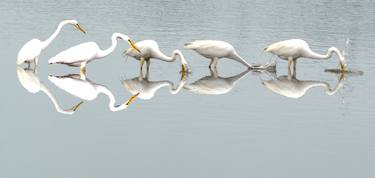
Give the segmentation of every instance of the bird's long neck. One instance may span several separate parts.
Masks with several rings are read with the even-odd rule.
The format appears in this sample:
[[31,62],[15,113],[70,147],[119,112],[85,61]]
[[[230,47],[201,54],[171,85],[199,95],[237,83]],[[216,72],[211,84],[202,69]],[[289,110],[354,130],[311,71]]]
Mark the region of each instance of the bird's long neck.
[[46,40],[42,42],[42,49],[45,49],[57,36],[60,32],[63,26],[67,24],[67,23],[68,22],[64,21],[60,23],[54,33]]
[[340,50],[339,50],[335,47],[330,47],[327,51],[327,53],[325,54],[320,54],[316,53],[311,50],[306,54],[306,57],[317,59],[327,59],[331,57],[333,52],[336,53],[340,61],[340,63],[346,65],[346,61],[344,57],[341,53]]
[[236,60],[236,61],[241,63],[246,66],[250,68],[254,67],[253,66],[247,62],[235,52],[234,52],[228,57],[235,60]]
[[173,54],[169,57],[170,56],[167,56],[160,51],[158,51],[154,53],[155,57],[156,58],[157,58],[163,61],[168,62],[174,62],[177,58],[178,55],[180,58],[181,63],[185,68],[185,70],[189,70],[188,68],[188,64],[181,51],[177,50],[175,50],[171,53]]
[[180,58],[181,62],[182,65],[186,66],[188,64],[181,51],[179,50],[174,50],[172,53],[172,57],[176,59],[177,54]]
[[341,50],[339,50],[335,47],[331,47],[331,49],[330,47],[328,51],[331,53],[334,52],[337,54],[341,64],[346,65],[346,61],[345,58],[340,51]]
[[326,89],[326,93],[329,95],[333,95],[341,88],[342,88],[344,84],[343,83],[343,78],[340,78],[338,81],[338,82],[335,87],[331,89],[329,86],[329,84],[326,84],[325,89]]
[[96,88],[99,92],[104,94],[108,96],[109,100],[110,100],[108,105],[110,109],[110,110],[114,112],[119,111],[126,109],[128,105],[125,103],[121,105],[116,105],[116,101],[114,96],[111,91],[109,91],[106,87],[99,85],[97,86],[96,87]]
[[172,56],[168,56],[163,53],[159,50],[154,52],[155,58],[157,58],[163,61],[168,62],[172,62],[176,60],[175,56],[172,54]]
[[311,50],[309,50],[306,55],[305,57],[316,59],[327,59],[331,57],[332,55],[332,51],[328,50],[326,54],[319,54]]
[[229,80],[227,81],[229,81],[234,84],[241,79],[247,75],[250,71],[251,70],[247,70],[243,72],[241,72],[241,73],[231,77],[225,78]]
[[174,86],[174,83],[170,81],[164,81],[169,87],[169,92],[172,94],[177,94],[183,87],[186,83],[186,80],[181,80],[177,86]]
[[97,54],[96,56],[97,58],[101,58],[106,56],[113,52],[115,49],[117,45],[117,38],[116,40],[117,36],[115,35],[113,35],[111,39],[112,43],[110,47],[104,50],[100,50]]
[[62,109],[55,98],[52,94],[48,89],[49,88],[46,88],[44,84],[41,83],[41,91],[43,91],[50,99],[54,105],[55,109],[60,113],[64,114],[68,114],[70,115],[74,113],[75,112],[71,109]]

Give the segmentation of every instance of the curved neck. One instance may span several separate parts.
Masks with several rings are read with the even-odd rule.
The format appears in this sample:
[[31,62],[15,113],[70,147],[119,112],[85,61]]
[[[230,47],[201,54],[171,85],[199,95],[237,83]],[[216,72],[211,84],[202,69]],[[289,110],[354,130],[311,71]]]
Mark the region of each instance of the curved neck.
[[174,54],[172,52],[172,56],[168,56],[163,53],[159,50],[158,50],[154,52],[155,58],[159,59],[166,62],[174,62],[176,59]]
[[48,89],[49,88],[46,88],[44,84],[41,83],[40,85],[41,87],[40,89],[48,96],[54,105],[55,109],[60,113],[64,114],[68,114],[70,115],[74,113],[73,109],[62,109],[57,102],[55,98],[52,94]]
[[327,84],[325,88],[326,88],[326,93],[329,95],[333,95],[344,85],[343,82],[343,78],[340,78],[338,81],[338,82],[334,88],[332,89],[330,88],[328,84]]
[[185,80],[181,80],[178,85],[178,86],[175,87],[174,85],[175,84],[170,81],[163,81],[166,82],[168,84],[169,88],[169,92],[174,95],[175,94],[177,94],[183,87],[186,83],[186,82]]
[[117,45],[117,38],[118,36],[114,34],[115,35],[112,35],[111,39],[112,43],[110,47],[105,50],[101,50],[97,53],[96,57],[99,58],[100,58],[104,57],[108,55],[114,51]]
[[53,34],[46,40],[42,42],[42,49],[45,49],[57,36],[60,32],[63,26],[69,23],[65,21],[61,21],[63,22],[60,22],[57,28]]
[[173,51],[171,56],[167,56],[164,54],[159,50],[160,51],[155,52],[155,58],[157,58],[163,61],[168,62],[174,62],[177,58],[177,56],[179,56],[182,64],[185,65],[187,65],[187,62],[183,55],[181,51],[177,50],[175,50]]
[[329,49],[327,53],[330,53],[335,52],[337,55],[339,59],[341,64],[346,65],[346,61],[344,57],[340,51],[340,49],[339,51],[336,47],[333,47],[329,48]]
[[176,58],[177,54],[180,58],[182,66],[183,65],[187,65],[188,64],[181,51],[179,50],[174,50],[172,53],[173,58]]
[[331,57],[333,52],[336,53],[339,59],[342,64],[346,65],[346,61],[345,59],[339,50],[335,47],[332,47],[328,49],[326,54],[320,54],[316,53],[311,50],[306,54],[306,57],[317,59],[327,59]]
[[126,105],[126,101],[124,104],[120,105],[116,105],[116,101],[114,96],[111,91],[109,91],[106,87],[99,85],[96,86],[97,91],[104,94],[108,96],[109,100],[110,100],[108,105],[111,111],[116,112],[116,111],[120,111],[126,109],[128,105]]
[[230,80],[230,83],[234,84],[241,79],[247,75],[250,71],[251,70],[247,70],[243,72],[241,72],[241,73],[231,77],[226,78],[229,82]]

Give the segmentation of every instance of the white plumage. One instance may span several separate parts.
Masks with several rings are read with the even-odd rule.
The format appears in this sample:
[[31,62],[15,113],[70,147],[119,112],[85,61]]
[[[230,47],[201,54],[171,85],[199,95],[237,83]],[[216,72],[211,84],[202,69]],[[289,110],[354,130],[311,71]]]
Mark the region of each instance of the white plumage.
[[135,44],[137,47],[141,52],[141,53],[136,50],[132,48],[127,49],[125,53],[125,54],[134,58],[140,61],[140,72],[142,73],[144,62],[146,62],[147,68],[147,70],[149,70],[151,59],[162,60],[160,61],[170,62],[174,62],[177,58],[177,56],[179,56],[181,63],[181,71],[186,72],[184,71],[189,71],[188,64],[181,51],[177,50],[173,51],[171,56],[168,56],[163,53],[159,48],[159,46],[156,41],[152,40],[143,40],[136,43]]
[[209,65],[210,68],[216,68],[219,59],[224,58],[226,58],[234,60],[244,65],[250,69],[258,69],[275,70],[276,65],[274,64],[276,63],[269,63],[263,66],[261,65],[252,65],[250,64],[240,56],[238,54],[232,45],[228,43],[223,41],[213,40],[198,40],[184,44],[185,48],[194,50],[195,51],[201,55],[209,59],[211,59],[211,61]]
[[85,74],[86,68],[86,64],[96,59],[99,59],[104,57],[112,53],[115,49],[117,45],[117,41],[118,39],[127,41],[131,47],[138,51],[139,53],[139,50],[130,39],[128,36],[120,33],[113,33],[112,37],[111,38],[112,43],[110,47],[105,50],[101,50],[98,45],[94,42],[88,42],[80,44],[77,45],[65,50],[61,52],[55,56],[49,59],[49,64],[64,64],[72,66],[80,66],[81,68],[81,73]]
[[41,54],[42,50],[44,50],[57,36],[61,30],[63,26],[67,24],[71,24],[79,30],[84,33],[86,33],[82,27],[80,26],[76,20],[65,20],[61,22],[60,22],[57,28],[53,34],[46,40],[42,41],[38,39],[33,39],[28,42],[25,44],[23,46],[20,50],[17,56],[17,64],[19,65],[26,62],[29,63],[35,61],[36,65],[37,64],[39,55]]
[[264,48],[264,52],[269,52],[276,55],[282,59],[287,60],[288,60],[288,67],[291,68],[291,66],[295,67],[296,60],[300,58],[321,59],[327,59],[331,57],[333,52],[337,54],[340,61],[340,69],[343,70],[346,65],[346,61],[345,59],[339,50],[335,47],[330,47],[327,52],[326,54],[320,54],[316,53],[310,49],[309,45],[303,40],[299,39],[289,39],[291,40],[287,40],[274,43]]

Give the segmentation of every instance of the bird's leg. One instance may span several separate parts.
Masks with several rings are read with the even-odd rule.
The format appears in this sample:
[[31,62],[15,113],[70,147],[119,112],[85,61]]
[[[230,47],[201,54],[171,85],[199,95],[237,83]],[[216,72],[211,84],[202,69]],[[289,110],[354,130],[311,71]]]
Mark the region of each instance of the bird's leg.
[[34,64],[33,71],[36,75],[37,72],[36,67],[37,69],[38,62],[38,58],[37,56],[34,60]]
[[209,67],[211,70],[212,66],[212,65],[214,61],[213,57],[210,62]]
[[140,59],[140,68],[139,79],[142,80],[143,78],[143,67],[145,60],[142,56]]
[[212,70],[210,67],[210,73],[212,77],[217,78],[218,78],[218,72],[216,67],[215,66]]
[[82,62],[80,66],[80,74],[81,78],[85,78],[86,74],[86,66],[87,62],[85,61],[86,62]]
[[290,81],[293,77],[294,73],[292,72],[294,72],[292,68],[293,60],[293,58],[292,57],[288,57],[288,78]]
[[34,60],[34,65],[37,66],[38,64],[38,58],[37,56]]
[[288,69],[292,69],[291,68],[293,62],[293,58],[292,57],[288,57]]
[[215,68],[217,68],[218,60],[219,60],[216,56],[214,59],[213,57],[212,66]]
[[146,61],[147,70],[146,71],[146,79],[149,79],[150,73],[150,64],[151,60],[150,59]]
[[292,70],[293,76],[295,76],[296,72],[296,65],[297,61],[295,60],[293,60],[292,65],[293,72]]

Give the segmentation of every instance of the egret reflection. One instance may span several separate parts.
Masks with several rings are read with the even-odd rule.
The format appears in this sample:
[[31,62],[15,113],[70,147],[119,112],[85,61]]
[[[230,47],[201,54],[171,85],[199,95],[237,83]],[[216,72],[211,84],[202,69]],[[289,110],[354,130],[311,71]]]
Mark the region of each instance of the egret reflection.
[[27,68],[23,68],[19,66],[17,66],[17,76],[19,81],[24,88],[31,93],[37,93],[41,91],[47,95],[52,102],[55,108],[59,113],[66,114],[74,114],[75,112],[79,107],[82,103],[82,102],[79,103],[68,109],[62,109],[54,96],[50,91],[44,84],[44,83],[40,81],[39,77],[36,75],[35,70],[34,70]]
[[210,75],[209,76],[205,76],[192,83],[188,84],[185,84],[184,89],[191,92],[196,94],[215,95],[219,95],[224,94],[230,92],[238,81],[246,76],[251,70],[247,70],[240,73],[236,75],[229,77],[220,77],[216,68],[212,68],[214,69],[209,69],[210,73]]
[[288,73],[288,75],[284,75],[277,77],[276,73],[272,74],[266,71],[266,72],[271,79],[272,80],[262,80],[262,84],[271,91],[283,96],[290,98],[296,98],[294,99],[300,98],[306,94],[308,90],[312,88],[321,87],[323,87],[328,95],[333,95],[343,86],[343,82],[344,76],[342,75],[341,74],[338,78],[337,85],[336,83],[335,87],[331,88],[330,84],[324,81],[306,80],[301,80],[297,79],[295,70],[291,71],[289,68]]
[[141,73],[141,75],[130,79],[126,79],[121,81],[122,85],[133,95],[138,94],[138,98],[145,100],[147,100],[152,99],[157,91],[162,88],[167,87],[168,87],[170,93],[174,95],[175,94],[179,93],[185,84],[186,82],[186,78],[188,77],[182,77],[182,78],[176,86],[172,81],[167,80],[151,81],[150,78],[149,70],[147,70],[145,78]]
[[124,110],[135,100],[139,93],[136,93],[127,100],[121,105],[116,105],[116,100],[114,96],[110,90],[106,86],[98,84],[94,82],[87,79],[85,75],[71,74],[64,76],[49,76],[48,79],[58,87],[61,89],[74,96],[87,101],[91,101],[95,99],[98,95],[102,93],[106,95],[109,99],[109,103],[108,105],[110,110],[114,112]]

